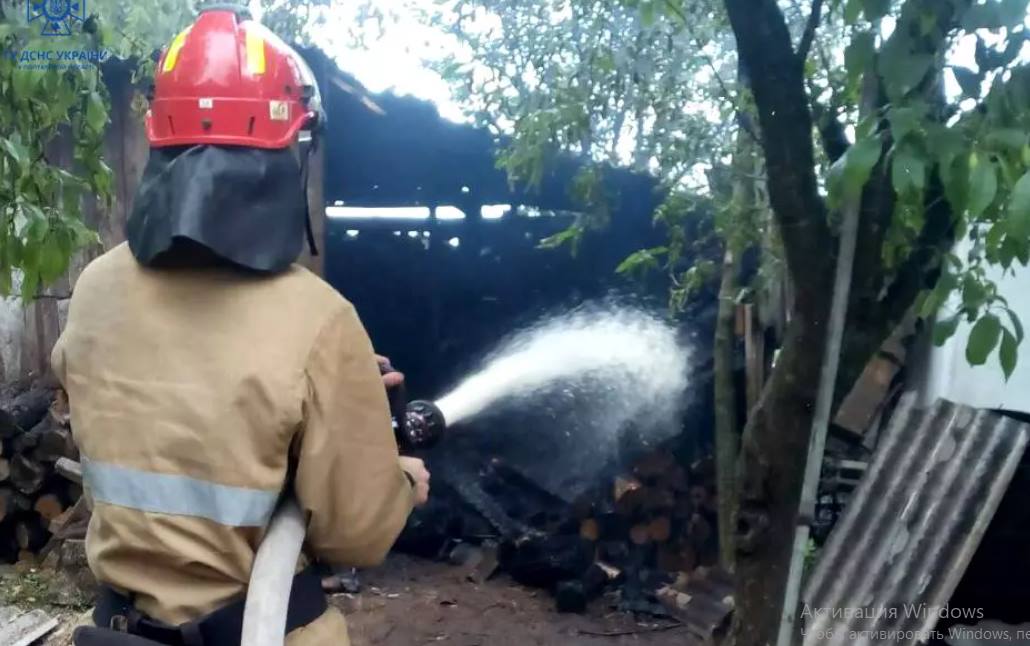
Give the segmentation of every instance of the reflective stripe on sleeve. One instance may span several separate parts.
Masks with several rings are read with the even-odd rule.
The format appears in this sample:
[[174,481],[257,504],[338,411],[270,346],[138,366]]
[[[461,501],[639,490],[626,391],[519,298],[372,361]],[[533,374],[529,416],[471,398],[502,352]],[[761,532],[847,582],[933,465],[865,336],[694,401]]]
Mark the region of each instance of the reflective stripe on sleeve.
[[228,486],[186,476],[156,473],[89,460],[82,458],[84,483],[90,488],[94,500],[139,511],[204,518],[227,526],[238,527],[265,527],[274,510],[281,492],[267,490]]

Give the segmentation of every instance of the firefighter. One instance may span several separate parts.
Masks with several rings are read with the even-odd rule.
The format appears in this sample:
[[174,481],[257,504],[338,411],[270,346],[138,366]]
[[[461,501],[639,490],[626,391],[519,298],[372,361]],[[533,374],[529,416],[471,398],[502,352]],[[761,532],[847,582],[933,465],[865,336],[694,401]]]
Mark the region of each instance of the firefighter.
[[[52,353],[52,366],[69,396],[86,488],[95,505],[87,537],[88,563],[102,586],[94,618],[99,628],[83,633],[104,644],[103,629],[113,629],[159,643],[216,646],[238,643],[245,590],[262,533],[279,500],[291,488],[308,517],[307,551],[320,561],[336,566],[371,566],[383,560],[414,506],[426,501],[430,476],[419,459],[399,458],[383,382],[399,383],[399,373],[381,374],[371,343],[352,305],[319,278],[295,264],[308,231],[305,169],[324,119],[314,78],[302,59],[280,39],[239,11],[215,6],[175,38],[159,60],[146,130],[152,150],[126,226],[127,241],[89,264],[76,283],[65,330]],[[286,641],[291,646],[348,644],[344,618],[327,604],[317,575],[302,569],[293,583]]]

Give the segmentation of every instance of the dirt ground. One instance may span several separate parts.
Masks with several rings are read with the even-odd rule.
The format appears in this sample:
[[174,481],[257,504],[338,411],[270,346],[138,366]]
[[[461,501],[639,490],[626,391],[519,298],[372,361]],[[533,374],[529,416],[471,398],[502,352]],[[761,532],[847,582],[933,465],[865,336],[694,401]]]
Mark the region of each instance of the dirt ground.
[[[332,597],[332,603],[343,609],[347,617],[353,646],[679,646],[701,646],[685,627],[662,620],[636,619],[631,615],[612,611],[605,599],[596,601],[585,615],[560,614],[555,611],[553,599],[547,592],[524,587],[501,575],[479,585],[467,581],[460,567],[393,554],[383,566],[361,573],[362,592],[354,595],[339,594]],[[41,604],[61,623],[39,646],[70,646],[70,636],[76,625],[90,624],[89,610]]]
[[553,601],[546,592],[523,587],[504,577],[496,577],[480,585],[465,580],[462,570],[454,566],[394,555],[380,568],[362,573],[362,593],[355,595],[336,595],[332,601],[347,613],[353,646],[419,646],[433,644],[456,646],[541,646],[600,645],[691,646],[697,643],[683,626],[669,627],[668,622],[646,620],[636,621],[633,616],[611,611],[603,600],[596,602],[586,615],[559,614],[554,610]]

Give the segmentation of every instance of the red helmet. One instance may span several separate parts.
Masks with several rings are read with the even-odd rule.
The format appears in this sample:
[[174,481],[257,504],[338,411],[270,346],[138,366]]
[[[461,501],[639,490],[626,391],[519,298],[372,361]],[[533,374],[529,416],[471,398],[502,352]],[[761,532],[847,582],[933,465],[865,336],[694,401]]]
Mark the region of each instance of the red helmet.
[[314,76],[297,52],[266,28],[249,18],[245,12],[222,8],[213,8],[202,12],[193,25],[182,31],[162,54],[156,68],[154,94],[146,119],[147,136],[152,147],[210,144],[275,149],[286,148],[297,139],[299,131],[313,128],[321,118],[320,96]]

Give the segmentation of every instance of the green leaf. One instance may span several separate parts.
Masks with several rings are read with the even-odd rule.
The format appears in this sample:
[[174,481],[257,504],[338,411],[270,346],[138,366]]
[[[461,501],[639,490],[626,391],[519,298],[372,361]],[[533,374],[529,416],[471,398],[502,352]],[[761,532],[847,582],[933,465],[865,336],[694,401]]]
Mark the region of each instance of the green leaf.
[[965,97],[976,98],[980,97],[981,79],[980,74],[965,67],[952,65],[950,68]]
[[1004,222],[997,222],[992,225],[986,234],[984,238],[985,245],[988,252],[993,252],[999,248],[1006,233],[1006,227]]
[[856,82],[873,59],[875,54],[875,38],[871,31],[863,31],[854,36],[844,52],[845,64],[848,75],[849,83]]
[[925,162],[915,149],[910,146],[903,146],[894,151],[892,166],[892,182],[895,190],[900,196],[911,191],[921,192],[925,188],[926,168]]
[[1021,343],[1024,338],[1024,330],[1018,315],[1012,310],[1009,308],[1005,308],[1016,336],[1017,341]]
[[27,168],[31,160],[30,154],[27,148],[21,143],[8,138],[1,138],[0,145],[11,157],[20,168]]
[[91,92],[87,103],[86,116],[86,122],[91,129],[97,133],[102,133],[108,117],[107,112],[103,99],[99,93],[95,92]]
[[1007,234],[1023,240],[1030,240],[1030,171],[1027,171],[1016,183],[1011,192],[1006,221]]
[[641,275],[659,268],[660,264],[660,257],[668,253],[667,247],[658,247],[654,248],[638,250],[624,259],[616,269],[616,273],[622,275]]
[[969,195],[967,207],[970,215],[975,218],[980,216],[991,205],[997,193],[997,172],[993,162],[987,159],[982,159],[974,152],[970,157]]
[[941,346],[950,338],[954,335],[961,318],[959,314],[955,314],[951,316],[935,323],[933,331],[933,343],[937,346]]
[[566,244],[571,244],[574,249],[585,232],[581,225],[573,225],[563,231],[541,240],[538,246],[543,249],[553,249],[558,248]]
[[925,113],[925,106],[920,104],[911,104],[904,106],[893,106],[889,109],[888,116],[892,136],[895,142],[899,142],[903,140],[912,133],[920,131]]
[[962,289],[962,303],[964,308],[969,311],[977,311],[985,303],[987,296],[987,291],[980,281],[976,279],[973,275],[968,274],[964,277]]
[[940,169],[945,195],[954,213],[959,214],[965,214],[969,195],[970,176],[969,167],[969,155],[964,154],[953,158],[946,165],[942,160]]
[[882,145],[878,137],[861,138],[847,150],[843,156],[834,163],[829,172],[828,181],[830,189],[830,200],[832,208],[838,208],[846,201],[858,198],[874,167],[881,157]]
[[889,97],[894,101],[900,100],[920,83],[931,67],[934,60],[933,55],[922,53],[914,53],[899,45],[883,47],[878,63],[878,71],[884,79]]
[[1017,363],[1018,355],[1018,342],[1008,330],[1004,328],[1002,335],[999,351],[999,357],[1006,381],[1010,378],[1014,371]]
[[995,315],[987,313],[977,320],[970,333],[966,349],[966,358],[970,365],[976,366],[983,365],[990,354],[998,344],[1001,335],[1002,327],[1000,321]]
[[13,73],[13,85],[15,100],[28,101],[30,97],[34,94],[35,88],[41,77],[39,73],[33,70],[16,68]]
[[46,285],[61,277],[68,265],[69,257],[62,249],[56,232],[52,232],[46,239],[42,245],[40,250],[39,263],[39,272],[42,280]]
[[936,158],[944,171],[948,170],[952,161],[966,149],[965,137],[961,131],[938,124],[929,124],[927,131],[927,143],[930,153]]

